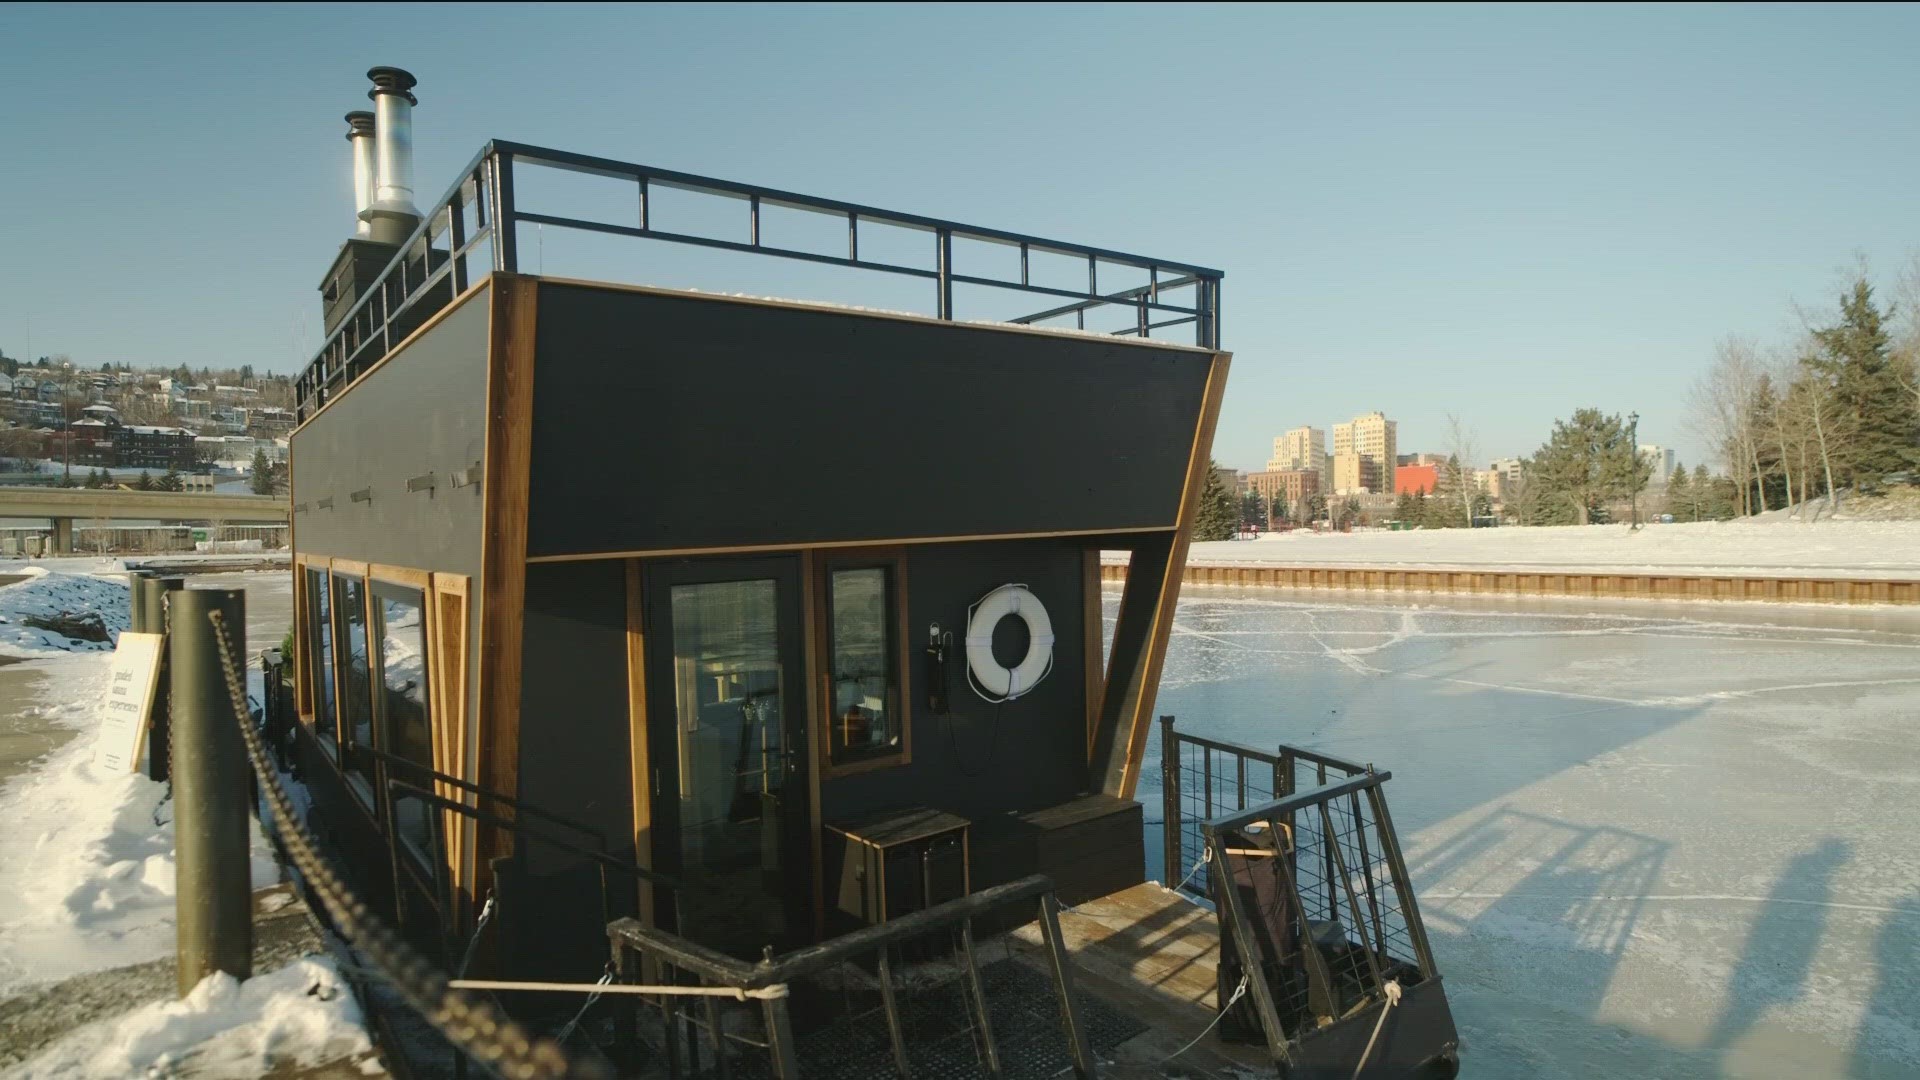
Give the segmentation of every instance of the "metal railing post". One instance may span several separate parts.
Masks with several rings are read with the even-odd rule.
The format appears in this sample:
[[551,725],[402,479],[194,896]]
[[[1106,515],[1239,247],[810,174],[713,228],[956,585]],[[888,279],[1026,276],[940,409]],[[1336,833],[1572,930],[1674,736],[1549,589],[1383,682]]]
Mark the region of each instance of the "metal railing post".
[[495,151],[492,161],[493,182],[490,189],[494,203],[493,219],[495,232],[493,251],[495,271],[517,272],[518,268],[513,179],[513,162],[511,152]]
[[954,317],[953,298],[952,231],[944,228],[936,231],[937,293],[937,318],[951,321]]
[[170,650],[173,727],[177,898],[177,987],[183,998],[209,973],[220,970],[242,981],[252,974],[252,915],[249,839],[251,772],[239,725],[249,719],[235,715],[235,698],[227,690],[221,647],[208,613],[219,611],[228,631],[231,664],[244,671],[245,598],[243,590],[180,589],[167,601],[172,617]]
[[1162,729],[1162,764],[1165,883],[1168,888],[1177,888],[1184,875],[1185,863],[1182,852],[1180,771],[1179,766],[1179,736],[1175,729],[1175,716],[1164,715],[1159,718]]

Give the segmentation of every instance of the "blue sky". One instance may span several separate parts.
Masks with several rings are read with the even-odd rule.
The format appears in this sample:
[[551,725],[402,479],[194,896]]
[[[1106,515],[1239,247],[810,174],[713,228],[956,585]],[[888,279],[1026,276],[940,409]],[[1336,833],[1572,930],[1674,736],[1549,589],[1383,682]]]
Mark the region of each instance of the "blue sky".
[[[1685,391],[1723,334],[1787,337],[1795,305],[1823,307],[1857,254],[1888,275],[1920,246],[1920,144],[1912,130],[1920,89],[1920,7],[1592,8],[824,7],[408,7],[0,7],[0,349],[101,360],[296,369],[320,342],[316,284],[352,223],[343,111],[364,107],[364,68],[395,63],[419,75],[417,191],[431,201],[488,137],[516,139],[1213,266],[1226,271],[1224,342],[1237,356],[1215,453],[1227,464],[1260,468],[1273,435],[1304,422],[1322,427],[1376,407],[1400,421],[1401,450],[1438,449],[1449,412],[1477,431],[1482,459],[1535,449],[1555,419],[1585,405],[1641,414],[1641,438],[1699,456],[1685,425]],[[805,295],[811,279],[790,269],[782,287]]]

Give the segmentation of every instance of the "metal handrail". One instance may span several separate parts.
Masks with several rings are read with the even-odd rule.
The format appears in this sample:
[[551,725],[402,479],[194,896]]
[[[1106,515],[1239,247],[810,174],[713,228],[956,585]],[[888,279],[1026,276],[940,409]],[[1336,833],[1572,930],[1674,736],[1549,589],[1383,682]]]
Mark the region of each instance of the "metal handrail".
[[1274,799],[1235,813],[1217,816],[1202,823],[1201,829],[1210,838],[1228,831],[1240,829],[1253,822],[1275,820],[1344,795],[1378,787],[1392,776],[1390,771],[1368,773],[1335,783]]
[[[986,1029],[987,1002],[973,963],[972,920],[998,906],[1022,900],[1038,900],[1039,923],[1059,999],[1061,1021],[1073,1069],[1079,1080],[1095,1080],[1097,1068],[1077,1009],[1070,956],[1058,921],[1059,908],[1052,881],[1044,875],[1033,875],[930,907],[786,954],[751,964],[675,934],[627,917],[607,924],[616,969],[627,976],[635,971],[626,954],[630,949],[651,962],[689,973],[706,984],[750,992],[788,985],[867,954],[877,954],[881,991],[897,1066],[905,1072],[907,1059],[891,985],[889,953],[896,946],[938,929],[958,926],[972,1003]],[[773,1075],[781,1080],[794,1080],[800,1071],[785,994],[762,998]],[[709,1011],[705,1022],[720,1061],[718,1016]],[[989,1029],[983,1039],[990,1073],[999,1073]],[[669,1075],[677,1075],[674,1039],[668,1037]],[[666,1005],[671,1031],[674,1005]]]
[[[335,391],[335,383],[349,382],[369,365],[357,361],[378,341],[380,357],[394,349],[393,326],[444,281],[450,281],[453,297],[469,288],[468,253],[490,239],[493,272],[519,272],[516,227],[523,223],[651,239],[927,279],[936,283],[935,318],[954,320],[953,287],[959,283],[1071,300],[1069,304],[1017,317],[1010,321],[1026,325],[1072,314],[1084,330],[1086,311],[1102,307],[1132,308],[1136,314],[1133,326],[1112,332],[1147,337],[1151,331],[1193,322],[1198,347],[1219,348],[1221,271],[1207,267],[781,190],[504,140],[492,140],[483,147],[336,326],[296,382],[296,418],[308,419]],[[636,185],[637,226],[519,209],[514,192],[514,162],[630,181]],[[746,242],[655,228],[649,193],[654,186],[741,201],[748,209]],[[762,209],[769,206],[845,219],[848,245],[844,255],[777,246],[761,238]],[[858,232],[863,223],[928,233],[934,238],[932,268],[861,257]],[[1018,277],[964,273],[954,268],[954,239],[1018,249]],[[1030,258],[1033,252],[1084,261],[1088,280],[1085,290],[1040,284],[1032,277]],[[1116,290],[1099,285],[1101,265],[1146,272],[1148,283]],[[1192,305],[1169,302],[1164,293],[1193,288]],[[475,224],[469,236],[463,212],[470,205],[476,209]],[[409,281],[409,268],[417,261],[423,266],[418,281]],[[1151,312],[1168,312],[1180,317],[1154,322]],[[445,234],[448,246],[436,249],[433,240]]]

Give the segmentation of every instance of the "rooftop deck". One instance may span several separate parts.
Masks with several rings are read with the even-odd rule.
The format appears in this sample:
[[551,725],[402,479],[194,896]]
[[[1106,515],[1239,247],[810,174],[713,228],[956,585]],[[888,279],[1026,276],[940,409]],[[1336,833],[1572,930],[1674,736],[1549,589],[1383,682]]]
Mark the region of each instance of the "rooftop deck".
[[[773,257],[865,273],[866,284],[809,299],[874,305],[873,275],[930,281],[927,316],[1059,328],[1147,338],[1191,325],[1192,344],[1211,350],[1219,346],[1221,270],[604,158],[497,140],[484,147],[342,318],[296,383],[297,415],[304,420],[448,303],[492,271],[523,272],[523,227],[656,240],[692,248]],[[628,190],[623,211],[592,216],[550,212],[521,205],[530,181],[555,172],[617,183]],[[821,220],[845,223],[832,245],[817,243]],[[798,226],[776,238],[771,218],[793,225],[798,215],[813,222],[813,234]],[[658,207],[663,192],[675,192],[672,221]],[[1054,302],[1041,310],[1029,310],[1036,296]],[[710,227],[720,215],[732,217],[730,226]],[[1009,309],[1009,298],[1028,298]]]

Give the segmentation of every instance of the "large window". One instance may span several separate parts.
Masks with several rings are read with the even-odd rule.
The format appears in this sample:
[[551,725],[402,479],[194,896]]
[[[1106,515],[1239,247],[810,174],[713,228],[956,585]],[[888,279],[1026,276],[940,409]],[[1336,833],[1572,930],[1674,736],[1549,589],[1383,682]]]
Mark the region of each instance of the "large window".
[[376,779],[374,760],[366,751],[373,746],[372,671],[369,644],[365,585],[361,578],[338,573],[333,575],[336,630],[339,644],[337,659],[340,669],[341,699],[339,705],[343,768],[350,786],[370,810],[374,807],[374,786]]
[[337,761],[337,728],[335,670],[333,662],[331,608],[329,601],[328,575],[322,569],[310,568],[306,570],[309,621],[306,635],[308,647],[307,669],[313,682],[312,694],[315,734],[329,755]]
[[[428,770],[435,768],[428,679],[427,622],[424,597],[419,589],[376,581],[372,587],[377,640],[379,745],[384,752],[421,766],[418,771],[387,764],[394,779],[432,791]],[[392,805],[393,827],[419,863],[431,867],[436,857],[430,807],[415,798],[397,798]]]
[[828,758],[830,766],[903,761],[907,750],[902,672],[897,562],[860,565],[829,564],[824,578],[829,672]]

